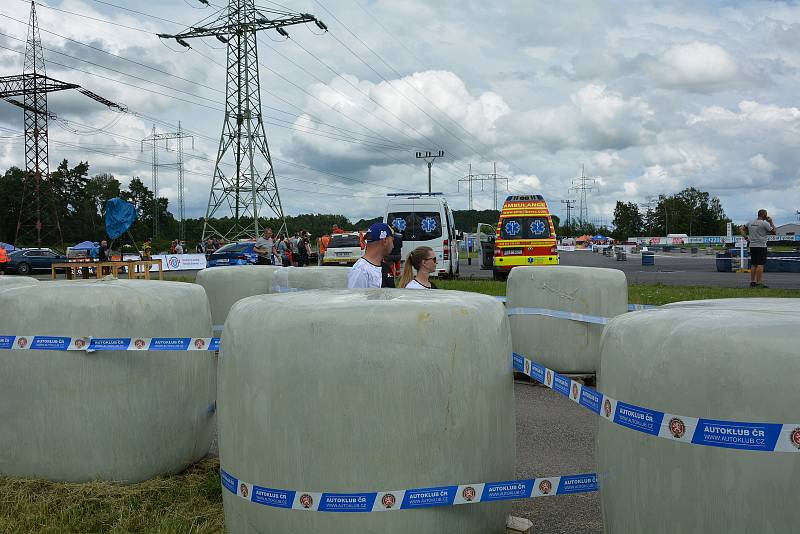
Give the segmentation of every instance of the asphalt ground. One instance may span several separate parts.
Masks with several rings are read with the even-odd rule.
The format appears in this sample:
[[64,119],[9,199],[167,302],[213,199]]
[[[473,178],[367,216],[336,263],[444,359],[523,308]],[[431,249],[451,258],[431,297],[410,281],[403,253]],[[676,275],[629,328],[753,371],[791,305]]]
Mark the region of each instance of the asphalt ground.
[[[592,267],[602,267],[622,270],[626,275],[628,282],[634,284],[654,284],[689,285],[719,287],[749,287],[750,273],[729,273],[716,271],[715,255],[683,253],[655,253],[655,266],[641,266],[641,254],[627,255],[627,261],[618,261],[611,257],[589,251],[559,252],[561,265]],[[779,273],[765,272],[763,282],[771,288],[800,289],[800,273]],[[473,259],[472,265],[467,265],[466,259],[460,262],[460,274],[462,278],[490,279],[493,271],[480,269],[477,259]]]

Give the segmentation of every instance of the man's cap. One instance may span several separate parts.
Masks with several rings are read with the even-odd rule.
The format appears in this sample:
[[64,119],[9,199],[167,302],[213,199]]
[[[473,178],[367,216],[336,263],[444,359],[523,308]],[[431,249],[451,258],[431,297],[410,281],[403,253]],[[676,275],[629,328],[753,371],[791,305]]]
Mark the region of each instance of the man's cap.
[[371,243],[394,235],[390,226],[384,223],[374,223],[369,229],[365,236],[366,242]]

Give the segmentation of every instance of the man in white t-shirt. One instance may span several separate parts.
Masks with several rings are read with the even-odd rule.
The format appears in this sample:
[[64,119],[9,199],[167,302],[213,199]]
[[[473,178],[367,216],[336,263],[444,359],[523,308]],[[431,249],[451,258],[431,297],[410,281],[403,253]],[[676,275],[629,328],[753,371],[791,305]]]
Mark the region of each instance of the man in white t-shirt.
[[384,223],[375,223],[370,228],[365,236],[366,248],[364,255],[353,266],[347,274],[347,288],[380,288],[382,284],[382,276],[381,263],[391,252],[394,246],[391,227]]

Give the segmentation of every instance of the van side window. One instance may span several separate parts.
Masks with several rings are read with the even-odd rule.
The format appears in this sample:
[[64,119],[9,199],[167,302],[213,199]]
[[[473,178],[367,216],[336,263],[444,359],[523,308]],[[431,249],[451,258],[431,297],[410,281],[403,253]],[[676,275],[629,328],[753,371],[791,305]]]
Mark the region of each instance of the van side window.
[[392,212],[387,215],[387,222],[402,232],[404,241],[424,241],[436,239],[442,237],[442,221],[439,213],[435,212]]

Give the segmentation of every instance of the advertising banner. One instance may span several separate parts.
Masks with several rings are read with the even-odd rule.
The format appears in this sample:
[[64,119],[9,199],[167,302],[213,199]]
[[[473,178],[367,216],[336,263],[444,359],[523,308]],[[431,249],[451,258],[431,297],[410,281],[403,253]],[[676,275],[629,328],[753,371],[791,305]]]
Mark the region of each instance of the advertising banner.
[[[206,268],[206,256],[203,254],[168,254],[166,255],[153,255],[151,259],[161,259],[164,272],[165,271],[198,270]],[[158,270],[158,267],[155,265],[151,267],[151,272]]]

